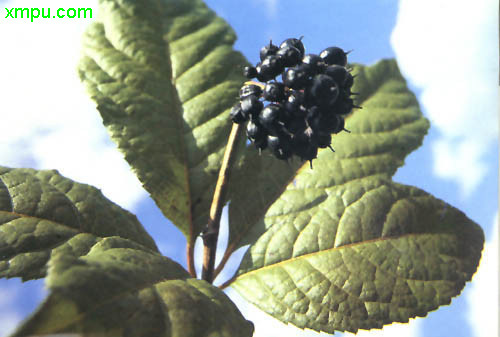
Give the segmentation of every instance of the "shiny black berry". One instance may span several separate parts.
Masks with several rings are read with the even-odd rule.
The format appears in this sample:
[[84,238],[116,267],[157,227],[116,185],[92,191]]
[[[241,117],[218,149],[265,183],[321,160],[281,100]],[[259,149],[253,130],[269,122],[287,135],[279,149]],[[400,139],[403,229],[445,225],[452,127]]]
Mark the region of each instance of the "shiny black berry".
[[319,74],[314,77],[312,81],[311,85],[308,91],[316,103],[317,105],[326,106],[330,106],[334,104],[339,94],[339,89],[336,82],[332,78],[328,76],[323,74]]
[[273,102],[279,102],[285,99],[285,87],[283,83],[277,82],[268,82],[265,86],[263,92],[263,98],[268,101]]
[[309,108],[306,117],[306,121],[314,136],[318,134],[332,134],[338,124],[338,120],[339,116],[332,113],[328,109],[322,108],[318,106],[314,106]]
[[247,136],[250,140],[254,141],[256,140],[265,138],[267,135],[265,130],[263,126],[257,121],[252,121],[252,120],[248,122],[246,129]]
[[324,74],[329,76],[330,77],[337,83],[339,87],[344,87],[346,82],[347,76],[350,75],[345,67],[338,65],[333,65],[329,66],[325,69]]
[[247,66],[245,66],[243,70],[243,74],[246,78],[251,79],[255,78],[257,75],[257,71],[255,67]]
[[266,129],[268,133],[275,135],[277,134],[280,127],[279,121],[280,117],[283,113],[283,109],[280,105],[274,104],[270,104],[263,108],[259,116],[259,121],[262,126]]
[[281,60],[284,66],[287,67],[291,67],[295,66],[301,62],[302,56],[301,52],[296,48],[289,45],[279,49],[276,54]]
[[310,72],[313,76],[313,74],[318,74],[324,72],[326,65],[322,58],[315,54],[308,54],[303,57],[302,62],[305,64],[309,64],[310,66]]
[[260,60],[262,61],[267,57],[271,55],[275,55],[279,48],[275,45],[271,43],[273,42],[271,40],[268,45],[265,46],[260,49]]
[[258,64],[256,68],[257,72],[257,79],[262,82],[266,82],[274,78],[278,75],[284,70],[284,66],[282,65],[281,61],[278,57],[274,55],[270,55],[263,60],[260,64]]
[[241,100],[242,99],[248,96],[253,95],[257,97],[260,97],[262,94],[262,89],[259,85],[251,84],[247,84],[243,86],[242,86],[239,92],[239,96]]
[[276,158],[283,160],[289,159],[293,155],[292,148],[291,137],[285,134],[278,135],[280,136],[275,136],[269,135],[267,138],[267,144],[270,150],[272,151]]
[[257,96],[253,95],[250,95],[241,100],[241,108],[243,112],[246,116],[248,116],[253,119],[257,119],[260,113],[263,108],[263,103],[259,100]]
[[317,158],[318,145],[314,135],[309,128],[305,130],[305,131],[296,135],[292,139],[292,146],[293,152],[303,160],[309,160],[312,168],[312,160]]
[[329,47],[327,48],[321,52],[319,56],[324,60],[326,64],[331,65],[335,65],[346,66],[347,64],[347,53],[344,52],[341,48],[337,47]]
[[237,103],[237,104],[233,106],[230,112],[230,116],[233,122],[239,124],[246,122],[248,119],[248,115],[245,114],[242,109],[240,103]]
[[290,38],[285,40],[280,44],[279,48],[281,49],[285,47],[290,46],[298,49],[300,53],[300,58],[301,60],[305,53],[305,49],[303,44],[300,37],[300,39],[292,38]]
[[293,116],[298,117],[304,117],[305,115],[304,110],[304,106],[303,106],[305,98],[304,97],[304,91],[300,90],[289,90],[288,92],[288,96],[284,103],[284,108],[292,114]]
[[267,148],[267,134],[265,130],[262,125],[260,125],[258,121],[254,121],[250,120],[247,125],[247,129],[246,131],[248,139],[260,150],[263,150]]
[[308,84],[311,78],[311,68],[306,64],[300,64],[300,65],[287,69],[285,73],[283,73],[282,77],[284,85],[289,88],[296,89],[301,89],[305,88]]

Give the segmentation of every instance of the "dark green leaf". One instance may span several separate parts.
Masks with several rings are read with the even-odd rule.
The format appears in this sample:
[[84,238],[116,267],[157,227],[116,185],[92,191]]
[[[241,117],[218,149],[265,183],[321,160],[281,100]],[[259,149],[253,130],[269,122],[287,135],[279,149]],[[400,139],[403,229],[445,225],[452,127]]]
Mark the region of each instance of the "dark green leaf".
[[102,240],[91,248],[87,255],[79,257],[65,252],[56,253],[50,262],[47,283],[50,293],[48,297],[31,317],[19,327],[13,336],[25,336],[55,333],[78,333],[88,336],[124,336],[209,337],[250,337],[253,332],[253,324],[244,319],[236,307],[222,291],[201,280],[191,279],[182,267],[169,259],[125,239],[113,237]]
[[69,249],[80,254],[86,254],[89,248],[102,237],[118,236],[132,240],[152,250],[157,251],[154,241],[144,229],[135,216],[105,198],[99,190],[91,186],[77,183],[60,175],[57,171],[39,171],[31,169],[16,169],[0,167],[0,277],[21,277],[25,280],[43,277],[46,271],[45,266],[54,249]]
[[97,103],[97,107],[110,134],[141,181],[165,215],[188,237],[188,242],[193,242],[207,222],[209,208],[230,127],[229,110],[236,103],[239,89],[244,80],[241,71],[246,62],[243,56],[232,49],[236,36],[224,20],[220,19],[200,1],[193,0],[175,1],[130,0],[120,1],[101,1],[99,9],[100,20],[91,25],[84,37],[84,55],[79,66],[80,75],[90,94]]

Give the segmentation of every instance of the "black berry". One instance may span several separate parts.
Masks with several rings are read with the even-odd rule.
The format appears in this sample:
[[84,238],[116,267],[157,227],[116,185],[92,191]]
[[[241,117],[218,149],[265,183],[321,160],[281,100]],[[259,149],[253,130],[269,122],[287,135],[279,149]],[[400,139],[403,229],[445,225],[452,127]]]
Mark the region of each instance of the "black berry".
[[285,86],[294,89],[303,89],[309,82],[311,78],[311,68],[306,64],[300,64],[300,65],[287,69],[285,73],[284,72],[282,78]]
[[323,73],[326,67],[326,65],[322,58],[315,54],[309,54],[305,55],[302,61],[305,65],[306,64],[310,65],[310,71],[311,75],[316,74]]
[[302,58],[302,55],[300,51],[296,48],[289,45],[279,49],[276,54],[281,60],[284,66],[287,67],[291,67],[296,65],[300,63]]
[[312,97],[318,105],[329,106],[334,104],[339,94],[339,90],[336,82],[332,78],[328,76],[323,74],[319,74],[314,77],[309,91]]
[[265,58],[256,68],[257,72],[257,78],[259,81],[266,82],[274,78],[278,75],[283,71],[284,67],[281,62],[281,61],[278,57],[274,55],[270,55]]
[[345,67],[337,65],[331,65],[326,68],[324,73],[330,77],[340,86],[344,87],[346,82],[347,76],[350,75]]
[[260,124],[264,126],[268,133],[273,134],[277,134],[279,127],[278,121],[280,116],[283,112],[282,111],[282,107],[276,104],[270,104],[264,108],[261,112],[259,116],[259,120]]
[[241,108],[243,112],[246,116],[248,116],[253,119],[254,119],[258,118],[259,114],[263,107],[263,103],[254,95],[250,95],[241,100]]
[[276,45],[272,44],[272,41],[270,41],[269,44],[261,48],[260,53],[260,60],[262,61],[267,57],[271,55],[275,55],[279,48]]
[[[318,149],[329,148],[333,151],[331,144],[333,135],[346,130],[344,116],[351,113],[354,108],[362,108],[354,104],[351,96],[356,94],[351,91],[355,78],[347,67],[347,53],[337,47],[328,47],[319,54],[305,54],[305,49],[301,39],[292,38],[284,40],[278,47],[271,42],[260,49],[260,62],[254,67],[248,66],[244,68],[243,73],[248,78],[254,78],[263,83],[248,82],[239,90],[240,102],[231,108],[230,116],[234,123],[247,123],[246,130],[248,139],[261,151],[266,149],[278,159],[287,160],[294,155],[309,161],[312,169],[312,161],[317,157]],[[281,82],[275,78],[281,73]]]
[[329,47],[327,48],[321,52],[319,56],[324,60],[326,64],[331,65],[335,65],[346,66],[347,64],[347,53],[344,52],[341,48],[337,47]]
[[256,77],[257,75],[257,71],[255,67],[245,66],[243,70],[243,74],[246,78],[251,79]]
[[305,52],[305,48],[301,40],[302,39],[290,38],[285,40],[280,44],[279,48],[281,49],[285,47],[290,46],[295,48],[299,50],[300,54],[300,59],[304,56]]
[[248,119],[248,115],[245,114],[242,109],[240,103],[237,104],[232,107],[232,108],[230,112],[230,116],[233,122],[239,124],[246,122]]
[[285,99],[285,87],[283,83],[277,82],[268,82],[265,86],[263,92],[263,98],[268,101],[273,102],[279,102]]
[[248,96],[253,95],[257,97],[260,97],[262,94],[262,89],[260,86],[252,84],[247,84],[240,88],[239,95],[240,99],[242,99]]

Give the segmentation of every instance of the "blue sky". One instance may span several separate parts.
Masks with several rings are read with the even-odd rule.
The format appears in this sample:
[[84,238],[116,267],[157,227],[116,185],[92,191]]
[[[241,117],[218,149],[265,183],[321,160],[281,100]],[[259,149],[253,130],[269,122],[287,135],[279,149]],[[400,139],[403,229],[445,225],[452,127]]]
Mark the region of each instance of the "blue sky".
[[[304,43],[308,52],[317,53],[327,46],[336,45],[352,51],[348,60],[369,65],[382,58],[396,58],[411,89],[417,94],[423,113],[432,123],[422,147],[410,155],[394,179],[399,182],[416,186],[460,209],[483,227],[489,243],[478,272],[458,298],[422,319],[416,319],[405,325],[393,325],[376,332],[367,332],[366,336],[459,337],[483,337],[496,336],[498,313],[498,239],[497,223],[498,213],[498,53],[497,1],[480,0],[473,3],[444,0],[313,1],[283,0],[254,0],[244,1],[210,0],[206,3],[232,25],[239,37],[235,46],[253,63],[257,62],[259,48],[271,39],[279,43],[286,38],[304,36]],[[0,13],[0,35],[3,41],[3,51],[1,55],[0,98],[2,102],[2,121],[0,125],[0,165],[16,167],[55,168],[68,177],[101,188],[107,197],[135,213],[155,239],[164,254],[184,264],[184,238],[161,214],[143,190],[103,128],[98,114],[79,81],[74,69],[78,60],[80,35],[91,20],[46,20],[33,23],[5,18]],[[4,336],[44,298],[43,280],[21,284],[19,280],[0,280],[0,336]],[[233,290],[228,292],[243,313],[256,324],[258,337],[286,336],[317,336],[326,335],[297,329],[271,319],[243,301]],[[91,7],[97,12],[96,0],[46,0],[43,7]],[[40,7],[40,1],[0,1],[0,11],[5,7]]]

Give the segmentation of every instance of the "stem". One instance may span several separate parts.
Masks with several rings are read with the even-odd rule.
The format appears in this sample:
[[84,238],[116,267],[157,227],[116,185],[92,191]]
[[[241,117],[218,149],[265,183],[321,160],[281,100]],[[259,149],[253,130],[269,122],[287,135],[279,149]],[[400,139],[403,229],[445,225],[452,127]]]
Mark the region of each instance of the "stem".
[[217,287],[222,290],[231,285],[231,283],[235,281],[237,277],[235,273],[235,275],[219,286]]
[[229,245],[226,249],[226,250],[221,260],[216,268],[215,267],[214,274],[214,278],[216,278],[220,272],[221,272],[228,260],[232,254],[234,250],[234,245]]
[[220,219],[222,214],[230,171],[235,158],[236,150],[236,144],[243,124],[233,124],[233,125],[225,151],[223,159],[215,189],[214,195],[210,210],[210,215],[206,230],[203,234],[203,243],[204,245],[203,260],[202,279],[210,283],[212,283],[214,279],[214,269],[218,236],[219,235]]
[[194,243],[191,235],[191,237],[186,247],[187,251],[187,263],[188,271],[191,276],[191,277],[195,278],[197,277],[195,268],[194,259]]

